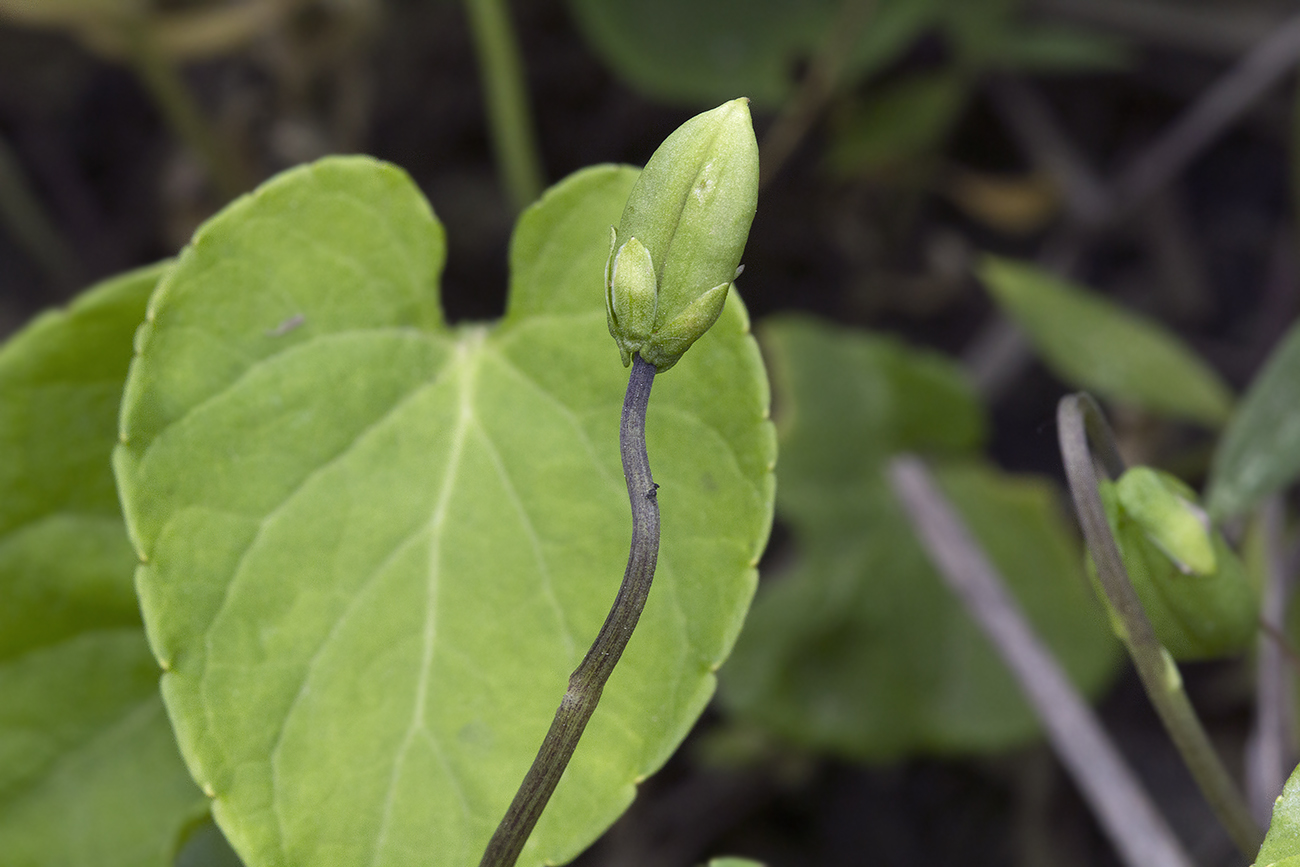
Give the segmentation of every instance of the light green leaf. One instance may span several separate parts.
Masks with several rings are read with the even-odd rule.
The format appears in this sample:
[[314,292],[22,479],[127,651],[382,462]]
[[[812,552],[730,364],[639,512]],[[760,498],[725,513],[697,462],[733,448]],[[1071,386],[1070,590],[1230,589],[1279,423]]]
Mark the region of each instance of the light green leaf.
[[1300,854],[1285,857],[1280,860],[1271,862],[1266,865],[1260,865],[1260,867],[1300,867]]
[[708,863],[707,867],[764,867],[764,863],[750,859],[737,857],[722,857],[711,859]]
[[[714,0],[703,4],[694,0],[569,0],[569,10],[590,44],[610,68],[642,92],[663,101],[696,105],[716,104],[740,94],[749,97],[760,107],[778,107],[798,82],[796,71],[826,39],[837,22],[841,0]],[[846,64],[845,79],[856,81],[894,59],[935,19],[937,0],[881,0]]]
[[1300,328],[1299,324],[1293,326],[1252,383],[1220,440],[1213,459],[1207,491],[1207,506],[1213,516],[1221,518],[1242,513],[1270,494],[1292,483],[1300,474]]
[[1290,775],[1282,794],[1276,800],[1267,834],[1254,863],[1254,867],[1292,867],[1300,862],[1300,767]]
[[168,864],[181,827],[204,809],[203,799],[181,763],[157,690],[157,674],[142,633],[131,581],[135,563],[118,508],[109,461],[133,333],[162,269],[156,266],[112,280],[84,294],[67,310],[44,314],[0,348],[0,534],[0,814],[0,852],[6,865],[133,867]]
[[1111,400],[1133,403],[1153,412],[1214,426],[1224,424],[1232,409],[1233,395],[1221,378],[1174,335],[1159,324],[1029,264],[989,256],[980,265],[979,276],[1002,309],[1023,329],[1048,368],[1065,382]]
[[[366,863],[461,866],[476,861],[536,752],[566,685],[611,604],[626,562],[630,520],[616,441],[626,373],[609,347],[601,282],[609,237],[637,172],[612,166],[585,170],[556,186],[521,217],[511,246],[511,300],[500,324],[444,325],[436,292],[444,254],[443,231],[410,179],[398,169],[364,158],[336,158],[287,172],[203,227],[155,294],[128,383],[116,466],[132,536],[147,562],[136,576],[151,644],[164,669],[163,690],[188,765],[214,799],[216,821],[249,867]],[[740,301],[732,299],[719,322],[654,389],[648,423],[649,452],[661,490],[663,544],[656,581],[641,623],[519,864],[568,861],[605,829],[632,800],[635,783],[663,764],[705,705],[745,614],[771,517],[774,451],[764,372]]]
[[1042,635],[1084,692],[1095,693],[1114,672],[1119,652],[1083,576],[1081,551],[1061,520],[1055,488],[1041,480],[1007,477],[972,460],[984,427],[981,410],[955,367],[939,355],[913,350],[894,340],[786,317],[765,323],[761,335],[772,361],[782,443],[778,512],[791,528],[799,561],[793,569],[777,577],[760,593],[734,655],[723,671],[721,698],[733,712],[793,742],[872,761],[914,753],[996,749],[1025,740],[1038,732],[1037,721],[997,656],[934,572],[882,477],[884,461],[902,449],[948,457],[937,475]]

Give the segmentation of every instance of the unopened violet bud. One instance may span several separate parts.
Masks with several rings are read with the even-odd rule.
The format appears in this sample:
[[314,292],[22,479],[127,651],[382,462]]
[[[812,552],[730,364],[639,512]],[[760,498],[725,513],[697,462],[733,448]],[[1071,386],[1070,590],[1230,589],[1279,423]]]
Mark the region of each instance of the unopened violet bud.
[[[633,188],[620,220],[606,273],[609,325],[626,365],[634,352],[661,371],[667,370],[718,319],[737,271],[757,205],[758,177],[758,152],[747,99],[737,99],[692,118],[672,133],[654,153]],[[642,323],[623,320],[618,292],[611,289],[617,259],[625,253],[632,238],[643,246],[654,273],[655,300],[652,324],[646,337],[632,332]],[[647,307],[642,300],[634,315],[641,315]],[[638,276],[638,287],[648,282]]]

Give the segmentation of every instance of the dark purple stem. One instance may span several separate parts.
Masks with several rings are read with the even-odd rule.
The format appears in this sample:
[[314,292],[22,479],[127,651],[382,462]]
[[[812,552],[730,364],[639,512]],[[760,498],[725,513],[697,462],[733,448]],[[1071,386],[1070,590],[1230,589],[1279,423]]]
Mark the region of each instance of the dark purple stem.
[[603,688],[627,645],[646,602],[656,566],[660,531],[659,510],[645,443],[645,423],[649,397],[657,368],[635,355],[621,417],[620,447],[631,506],[633,525],[629,557],[623,581],[610,612],[586,656],[572,674],[550,728],[515,797],[485,850],[479,867],[512,867],[555,789],[602,694]]

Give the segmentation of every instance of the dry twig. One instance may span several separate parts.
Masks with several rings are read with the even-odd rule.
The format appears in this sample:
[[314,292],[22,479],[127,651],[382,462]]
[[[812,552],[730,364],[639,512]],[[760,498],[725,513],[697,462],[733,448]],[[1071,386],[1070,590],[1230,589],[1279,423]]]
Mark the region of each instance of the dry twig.
[[1192,862],[1088,707],[1030,626],[999,575],[936,486],[922,462],[913,456],[897,457],[888,468],[889,479],[927,553],[947,583],[994,644],[1042,720],[1050,742],[1125,863],[1133,867],[1191,867]]

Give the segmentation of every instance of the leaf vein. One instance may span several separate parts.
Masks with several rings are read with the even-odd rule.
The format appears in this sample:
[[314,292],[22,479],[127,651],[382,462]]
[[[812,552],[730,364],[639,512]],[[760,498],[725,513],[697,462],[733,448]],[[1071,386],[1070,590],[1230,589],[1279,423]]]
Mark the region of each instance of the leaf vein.
[[506,371],[513,374],[520,383],[530,388],[553,406],[570,424],[576,435],[576,439],[586,452],[607,486],[619,491],[624,490],[624,481],[621,476],[615,478],[601,459],[590,436],[577,413],[530,375],[503,352],[497,350],[494,354]]
[[469,806],[463,786],[447,761],[435,734],[429,730],[426,721],[429,682],[436,651],[443,532],[453,492],[457,483],[468,432],[474,422],[472,395],[477,363],[470,365],[469,358],[479,358],[475,350],[481,342],[481,335],[471,346],[461,343],[457,345],[458,357],[455,367],[458,373],[459,408],[452,436],[442,487],[426,528],[430,536],[425,621],[414,711],[401,746],[395,756],[383,813],[371,860],[372,867],[378,866],[390,826],[398,779],[406,757],[416,737],[422,735],[428,742],[459,800],[463,814],[469,815]]

